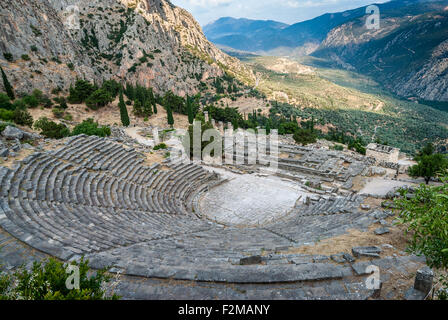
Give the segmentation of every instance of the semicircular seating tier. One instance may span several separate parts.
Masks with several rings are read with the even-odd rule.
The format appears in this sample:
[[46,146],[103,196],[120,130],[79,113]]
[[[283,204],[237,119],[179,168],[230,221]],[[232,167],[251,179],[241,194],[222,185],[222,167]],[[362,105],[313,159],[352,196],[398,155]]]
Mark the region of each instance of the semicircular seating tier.
[[[323,198],[315,203],[297,206],[291,214],[262,226],[246,228],[224,226],[206,219],[197,209],[196,203],[201,195],[222,182],[217,174],[198,165],[165,162],[161,164],[145,165],[145,156],[110,139],[82,135],[69,138],[61,148],[51,151],[31,154],[12,169],[0,168],[0,226],[15,237],[34,248],[63,260],[68,260],[85,256],[94,268],[112,267],[128,275],[186,280],[240,283],[271,283],[340,278],[352,273],[347,266],[321,263],[314,256],[299,254],[280,255],[275,252],[342,234],[353,228],[366,228],[374,221],[359,209],[363,198],[356,195]],[[255,265],[242,265],[245,258],[256,255],[262,256],[263,263]]]

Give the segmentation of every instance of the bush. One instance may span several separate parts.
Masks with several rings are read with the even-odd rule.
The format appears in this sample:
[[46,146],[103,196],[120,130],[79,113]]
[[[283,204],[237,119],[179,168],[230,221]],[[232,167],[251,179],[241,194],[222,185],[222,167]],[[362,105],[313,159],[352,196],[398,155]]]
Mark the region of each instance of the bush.
[[71,121],[73,120],[73,116],[69,113],[66,113],[63,118],[63,119],[67,121]]
[[0,92],[0,107],[1,109],[12,110],[13,108],[13,106],[8,95],[5,94]]
[[343,151],[344,149],[345,148],[341,145],[335,145],[333,148],[333,150],[339,151]]
[[74,71],[75,68],[73,63],[69,62],[71,63],[67,63],[67,67],[72,71]]
[[39,105],[39,101],[37,97],[33,95],[29,95],[22,98],[23,102],[29,107],[31,108],[35,108]]
[[[87,260],[82,259],[78,262],[63,263],[53,258],[41,262],[34,262],[30,272],[22,267],[11,276],[0,274],[0,299],[22,300],[94,300],[119,299],[118,296],[107,297],[103,288],[104,283],[110,282],[112,276],[106,275],[106,269],[100,270],[91,275]],[[70,264],[79,268],[79,289],[68,289],[66,283],[70,274],[66,273]]]
[[7,121],[13,121],[14,117],[14,111],[0,108],[0,120]]
[[445,274],[440,280],[440,284],[444,289],[439,294],[439,299],[447,299],[446,293],[448,289],[448,280],[446,273],[448,266],[448,177],[442,178],[443,185],[439,186],[426,186],[422,184],[415,192],[413,197],[408,199],[407,194],[408,190],[399,190],[401,197],[394,200],[395,204],[399,213],[398,223],[406,226],[406,234],[411,235],[408,247],[408,251],[417,255],[424,255],[427,263],[429,267],[443,270]]
[[164,143],[162,143],[157,145],[152,149],[156,151],[158,150],[165,149],[167,149],[167,145]]
[[110,136],[111,132],[111,129],[107,126],[103,126],[99,127],[97,122],[94,122],[94,120],[90,118],[86,120],[85,120],[74,128],[72,134],[73,136],[83,134],[85,134],[89,136],[96,136],[103,137]]
[[29,56],[30,55],[24,54],[21,56],[22,59],[26,61],[30,61],[31,60]]
[[18,109],[14,110],[13,120],[16,124],[21,125],[25,125],[31,128],[33,124],[33,119],[30,113],[25,109],[17,108]]
[[52,112],[55,117],[58,118],[58,119],[63,117],[64,115],[64,110],[56,107],[52,109]]
[[97,110],[100,108],[105,106],[113,101],[113,99],[111,95],[104,89],[98,89],[89,96],[86,101],[86,105],[91,109],[93,110]]
[[294,132],[293,137],[296,143],[300,144],[305,145],[309,144],[314,143],[318,140],[317,139],[316,135],[311,131],[312,130],[299,128]]
[[13,56],[12,54],[8,52],[4,52],[3,55],[4,57],[7,61],[12,62],[13,60]]
[[448,161],[445,155],[439,154],[433,154],[429,155],[423,155],[418,157],[418,164],[414,166],[409,169],[409,175],[413,177],[424,177],[425,181],[428,185],[432,177],[435,177],[446,170],[448,166]]
[[63,109],[67,109],[68,107],[67,102],[65,98],[66,97],[57,97],[52,100],[60,105],[59,108]]
[[26,103],[21,99],[16,99],[13,104],[13,110],[18,109],[26,109],[27,107]]
[[41,130],[41,134],[46,137],[49,138],[56,139],[60,139],[66,137],[70,135],[70,130],[63,124],[59,124],[52,121],[49,121],[46,117],[42,117],[34,123],[34,127],[37,129]]

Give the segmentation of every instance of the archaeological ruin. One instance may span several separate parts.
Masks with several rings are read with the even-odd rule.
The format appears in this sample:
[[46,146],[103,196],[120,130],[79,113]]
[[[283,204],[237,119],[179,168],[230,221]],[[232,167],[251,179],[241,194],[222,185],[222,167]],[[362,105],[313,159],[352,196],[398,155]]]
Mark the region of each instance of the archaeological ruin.
[[[416,271],[424,265],[424,259],[407,254],[384,240],[372,241],[387,236],[393,223],[394,212],[381,202],[385,195],[361,192],[357,185],[360,179],[370,181],[371,177],[393,178],[393,172],[375,165],[375,159],[357,154],[326,149],[315,145],[304,147],[283,142],[279,146],[278,170],[271,172],[259,164],[221,165],[174,162],[169,158],[160,162],[148,163],[143,152],[147,147],[121,133],[121,138],[115,133],[113,138],[101,138],[82,135],[64,139],[56,149],[48,150],[42,149],[15,163],[12,168],[1,167],[0,222],[0,242],[7,244],[0,253],[9,268],[51,256],[67,261],[86,257],[94,269],[106,268],[118,277],[114,291],[126,299],[364,299],[381,297],[393,298],[405,296],[410,288],[374,287],[368,285],[371,265],[381,268],[381,281],[385,282],[399,275],[412,281]],[[349,240],[343,240],[354,232],[369,237]],[[330,248],[320,250],[326,240]]]

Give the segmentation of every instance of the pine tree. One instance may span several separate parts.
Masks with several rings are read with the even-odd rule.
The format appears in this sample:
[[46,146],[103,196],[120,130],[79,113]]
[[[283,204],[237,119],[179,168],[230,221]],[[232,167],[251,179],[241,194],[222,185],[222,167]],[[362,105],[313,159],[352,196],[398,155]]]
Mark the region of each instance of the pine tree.
[[174,124],[174,120],[172,112],[171,106],[168,105],[167,108],[167,118],[168,124],[172,127]]
[[0,68],[1,71],[4,87],[7,94],[11,101],[15,99],[15,97],[12,86],[11,85],[8,80],[6,75],[1,67]]
[[121,120],[122,124],[126,127],[130,125],[130,122],[126,105],[124,101],[123,94],[122,90],[120,90],[119,104]]
[[191,103],[191,101],[188,95],[187,96],[186,101],[186,105],[188,117],[188,120],[190,124],[193,124],[194,118],[193,111]]

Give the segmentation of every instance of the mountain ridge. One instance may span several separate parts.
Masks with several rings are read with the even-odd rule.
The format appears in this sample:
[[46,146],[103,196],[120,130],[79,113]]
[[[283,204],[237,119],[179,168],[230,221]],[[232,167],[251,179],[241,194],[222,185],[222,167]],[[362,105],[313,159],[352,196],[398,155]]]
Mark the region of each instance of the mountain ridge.
[[[57,87],[65,90],[78,78],[84,78],[91,81],[98,82],[108,79],[138,83],[152,87],[159,92],[170,90],[182,95],[196,93],[201,82],[228,73],[247,83],[253,81],[254,77],[250,70],[236,59],[225,54],[206,39],[199,24],[187,11],[165,0],[65,0],[61,1],[51,0],[5,0],[0,4],[2,29],[0,33],[0,64],[8,75],[15,89],[19,92],[28,92],[30,88],[37,88],[46,92]],[[71,5],[78,5],[80,29],[69,30],[64,24],[65,9]],[[5,57],[9,54],[13,57],[11,62]]]

